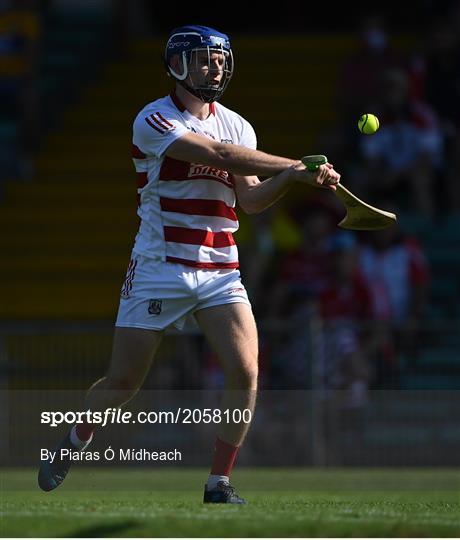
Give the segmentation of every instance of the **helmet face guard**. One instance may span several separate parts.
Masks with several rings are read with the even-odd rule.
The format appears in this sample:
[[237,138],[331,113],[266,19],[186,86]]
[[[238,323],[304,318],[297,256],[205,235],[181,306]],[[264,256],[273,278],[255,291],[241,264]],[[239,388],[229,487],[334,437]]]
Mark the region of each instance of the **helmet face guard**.
[[[233,74],[234,62],[228,36],[210,28],[199,26],[189,26],[176,29],[171,33],[166,46],[165,61],[168,74],[191,93],[207,104],[219,99],[225,90]],[[222,64],[218,69],[221,73],[221,77],[218,83],[208,82],[203,82],[203,68],[207,68],[208,74],[216,71],[211,62],[211,57],[214,52],[221,56]],[[169,63],[173,55],[179,55],[182,68],[180,72],[174,70]]]

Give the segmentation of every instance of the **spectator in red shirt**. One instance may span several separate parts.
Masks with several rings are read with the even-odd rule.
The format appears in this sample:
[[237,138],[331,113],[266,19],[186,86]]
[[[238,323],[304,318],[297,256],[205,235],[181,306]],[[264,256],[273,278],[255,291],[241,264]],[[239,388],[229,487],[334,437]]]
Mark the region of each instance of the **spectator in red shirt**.
[[381,320],[386,320],[390,338],[386,352],[386,369],[398,371],[397,357],[400,352],[415,355],[420,341],[421,323],[427,303],[430,277],[428,262],[424,252],[417,240],[405,234],[397,225],[390,228],[380,231],[375,231],[368,235],[360,249],[359,260],[360,267],[372,292],[374,312],[379,312]]
[[302,210],[291,209],[291,213],[298,226],[302,243],[296,249],[283,253],[278,252],[273,255],[270,273],[272,286],[267,291],[265,314],[266,323],[275,329],[270,335],[271,383],[274,387],[305,388],[309,383],[308,346],[311,314],[318,294],[327,285],[329,278],[328,255],[326,249],[327,240],[337,223],[335,211],[320,205],[316,199],[312,205],[303,205]]
[[429,281],[429,272],[427,259],[417,239],[403,233],[397,225],[387,229],[372,232],[360,250],[360,266],[374,294],[375,302],[379,295],[379,290],[383,289],[387,291],[390,301],[390,316],[394,326],[401,328],[421,319],[427,298],[427,292]]
[[297,222],[302,242],[297,248],[285,253],[274,255],[275,265],[272,271],[275,285],[272,289],[267,308],[268,314],[277,317],[291,317],[296,311],[312,301],[326,284],[328,267],[326,245],[327,240],[335,228],[338,218],[335,207],[330,206],[319,196],[309,205],[303,205],[302,208],[292,210],[292,217]]
[[373,322],[374,310],[371,290],[358,265],[358,247],[354,234],[343,231],[330,236],[328,244],[328,252],[330,268],[330,279],[328,285],[318,294],[317,309],[322,328],[322,347],[318,354],[314,355],[317,361],[317,383],[325,388],[346,390],[344,406],[353,408],[363,406],[366,401],[366,393],[370,375],[369,360],[375,343]]
[[[318,295],[317,302],[317,318],[316,331],[313,337],[312,360],[313,387],[316,391],[316,432],[317,456],[324,454],[324,464],[340,465],[340,450],[344,438],[352,440],[354,444],[359,444],[362,433],[362,424],[365,419],[364,411],[368,402],[368,389],[375,352],[379,342],[379,328],[375,324],[371,291],[358,265],[358,247],[355,236],[349,232],[343,231],[334,234],[329,239],[327,247],[330,269],[330,280]],[[346,431],[351,437],[344,437]]]

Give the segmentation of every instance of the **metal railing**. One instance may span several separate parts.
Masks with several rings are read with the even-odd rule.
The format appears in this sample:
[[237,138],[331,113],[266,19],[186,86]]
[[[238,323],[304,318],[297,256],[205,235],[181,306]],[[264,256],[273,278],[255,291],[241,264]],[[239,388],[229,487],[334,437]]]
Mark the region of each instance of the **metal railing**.
[[[246,465],[379,465],[458,465],[460,461],[460,412],[457,405],[460,397],[460,374],[458,321],[449,321],[420,327],[417,348],[396,349],[388,356],[385,339],[371,350],[361,351],[361,335],[370,329],[345,323],[328,323],[311,314],[294,323],[260,321],[260,387],[254,419],[239,460]],[[11,323],[2,325],[0,336],[0,412],[1,431],[0,458],[3,465],[32,465],[37,462],[40,449],[54,444],[68,428],[63,425],[53,428],[40,422],[42,411],[82,411],[85,390],[106,371],[110,357],[113,328],[111,322]],[[167,334],[142,390],[124,409],[135,413],[141,411],[213,410],[218,408],[224,379],[217,361],[198,330],[185,333],[171,332]],[[182,448],[184,465],[208,465],[216,424],[200,421],[190,423],[158,423],[108,426],[99,432],[94,444],[95,449],[128,445],[132,448]]]

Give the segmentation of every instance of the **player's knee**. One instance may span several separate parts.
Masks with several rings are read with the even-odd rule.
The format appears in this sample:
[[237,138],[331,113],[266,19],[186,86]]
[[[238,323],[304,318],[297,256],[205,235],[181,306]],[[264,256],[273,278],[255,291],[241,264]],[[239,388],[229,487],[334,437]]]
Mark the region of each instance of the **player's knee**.
[[106,381],[106,386],[108,390],[122,392],[128,396],[133,397],[139,390],[141,385],[137,377],[132,376],[134,375],[112,376],[108,375]]

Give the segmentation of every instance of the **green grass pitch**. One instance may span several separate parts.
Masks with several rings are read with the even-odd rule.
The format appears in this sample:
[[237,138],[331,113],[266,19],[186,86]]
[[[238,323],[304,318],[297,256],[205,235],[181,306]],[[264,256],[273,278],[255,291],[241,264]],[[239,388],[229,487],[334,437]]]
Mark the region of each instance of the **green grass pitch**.
[[1,469],[0,536],[5,537],[315,537],[460,537],[460,472],[452,469],[246,469],[240,466],[231,479],[248,502],[247,506],[205,505],[201,503],[203,483],[208,471],[195,469],[98,469],[76,465],[64,485],[50,493],[42,493],[36,486],[36,469]]

